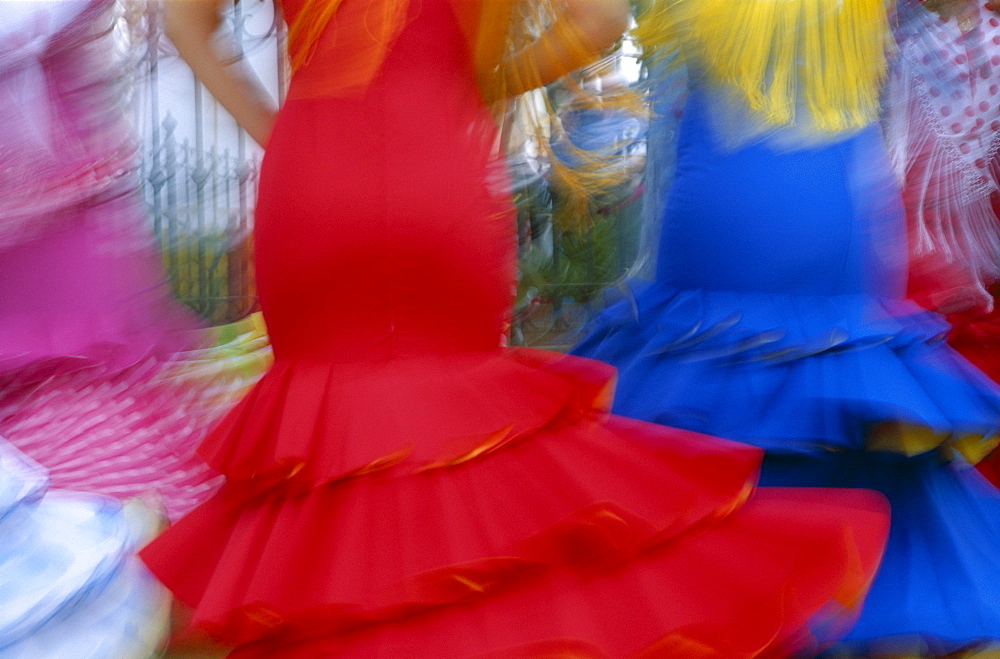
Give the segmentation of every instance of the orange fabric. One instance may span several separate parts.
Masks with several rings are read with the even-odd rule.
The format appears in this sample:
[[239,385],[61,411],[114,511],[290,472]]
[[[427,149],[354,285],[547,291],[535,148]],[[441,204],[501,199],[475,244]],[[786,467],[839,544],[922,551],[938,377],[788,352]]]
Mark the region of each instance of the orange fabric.
[[[298,85],[297,97],[315,97],[347,95],[363,91],[378,72],[392,44],[420,8],[421,0],[285,0],[284,7],[289,26],[289,52],[293,70],[298,76],[308,78],[308,83]],[[449,0],[456,17],[476,61],[481,81],[485,81],[495,68],[502,55],[511,9],[511,0],[492,0],[484,7],[481,0]],[[336,68],[307,66],[314,58],[341,63]],[[329,38],[320,39],[329,32]]]
[[[309,97],[337,96],[355,94],[364,90],[379,70],[391,45],[408,22],[411,2],[407,0],[286,0],[283,4],[289,26],[289,52],[294,74],[299,79],[294,95]],[[337,66],[308,66],[314,60],[327,63],[336,62]]]

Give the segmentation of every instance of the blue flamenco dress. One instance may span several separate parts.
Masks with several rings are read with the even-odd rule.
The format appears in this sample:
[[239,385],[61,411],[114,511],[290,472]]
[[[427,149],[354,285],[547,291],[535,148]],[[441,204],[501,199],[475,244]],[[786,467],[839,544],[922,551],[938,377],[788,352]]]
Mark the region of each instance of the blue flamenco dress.
[[[991,449],[1000,426],[1000,390],[944,343],[948,325],[905,299],[905,236],[899,195],[877,123],[810,141],[795,124],[760,132],[760,122],[734,100],[734,94],[689,59],[690,81],[677,134],[675,166],[654,168],[663,179],[649,181],[651,189],[669,191],[660,207],[654,281],[629,283],[629,294],[597,315],[573,353],[611,363],[620,373],[613,413],[750,443],[768,451],[760,481],[767,485],[877,488],[891,500],[893,519],[888,548],[857,623],[847,640],[849,651],[942,653],[1000,638],[1000,496],[967,464]],[[671,117],[669,95],[659,99],[654,118]]]

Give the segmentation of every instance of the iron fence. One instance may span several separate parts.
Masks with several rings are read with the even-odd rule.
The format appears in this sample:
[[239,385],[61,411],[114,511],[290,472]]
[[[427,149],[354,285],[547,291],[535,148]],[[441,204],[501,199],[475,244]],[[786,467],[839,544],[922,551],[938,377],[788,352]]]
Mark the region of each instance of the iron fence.
[[147,154],[142,163],[143,194],[176,296],[213,324],[231,322],[253,312],[255,301],[251,263],[251,241],[258,163],[254,158],[212,145],[206,150],[186,139],[178,140],[176,134],[177,123],[169,113],[157,130],[157,143]]
[[[162,32],[161,7],[157,0],[122,0],[124,47],[130,54],[138,83],[132,99],[132,113],[143,144],[140,168],[143,196],[175,295],[210,323],[229,323],[254,311],[256,303],[252,272],[252,231],[260,153],[245,133],[231,122],[181,62]],[[258,69],[262,58],[273,57],[270,75],[262,80],[279,102],[283,95],[285,70],[281,32],[276,25],[269,3],[236,3],[226,16],[235,47],[233,59],[255,58]]]

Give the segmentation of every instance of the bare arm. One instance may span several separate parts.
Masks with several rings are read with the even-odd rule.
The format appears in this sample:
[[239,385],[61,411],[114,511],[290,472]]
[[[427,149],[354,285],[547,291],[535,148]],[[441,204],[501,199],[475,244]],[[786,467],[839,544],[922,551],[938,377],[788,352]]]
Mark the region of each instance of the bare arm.
[[564,0],[561,10],[552,24],[536,41],[517,54],[511,66],[506,73],[508,94],[514,95],[551,82],[592,62],[600,52],[612,46],[629,27],[630,7],[628,0]]
[[197,78],[258,144],[265,145],[272,129],[276,110],[273,102],[254,75],[239,63],[229,64],[215,46],[214,35],[221,22],[221,14],[226,0],[166,0],[165,31]]

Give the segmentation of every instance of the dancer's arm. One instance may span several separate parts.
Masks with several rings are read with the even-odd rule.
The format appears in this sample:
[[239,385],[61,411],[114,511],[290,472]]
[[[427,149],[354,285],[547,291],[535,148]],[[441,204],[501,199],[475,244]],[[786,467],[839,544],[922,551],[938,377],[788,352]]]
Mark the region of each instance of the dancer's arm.
[[612,46],[629,27],[630,5],[628,0],[564,0],[561,10],[547,30],[533,43],[518,53],[506,72],[508,94],[514,95],[551,82],[592,62],[600,52]]
[[197,78],[258,144],[265,145],[272,129],[276,110],[272,100],[254,75],[240,63],[228,63],[216,45],[214,37],[222,19],[222,11],[226,0],[166,0],[165,31]]

